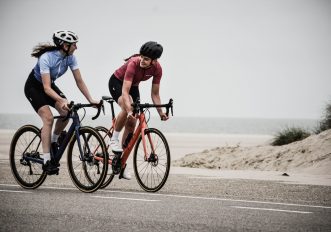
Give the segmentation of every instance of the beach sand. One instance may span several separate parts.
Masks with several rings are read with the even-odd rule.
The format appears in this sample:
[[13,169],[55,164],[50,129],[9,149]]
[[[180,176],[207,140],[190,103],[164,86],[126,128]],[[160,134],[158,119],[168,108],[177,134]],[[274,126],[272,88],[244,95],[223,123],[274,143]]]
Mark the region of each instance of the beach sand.
[[171,150],[171,154],[172,160],[176,160],[181,158],[188,154],[194,153],[198,153],[208,149],[212,149],[216,147],[231,146],[239,146],[237,145],[248,147],[260,145],[265,145],[271,142],[272,136],[268,135],[254,135],[232,134],[201,134],[173,133],[165,133],[168,142]]
[[331,130],[327,130],[317,135],[312,135],[301,141],[282,146],[273,146],[266,144],[262,144],[255,146],[243,146],[239,145],[233,146],[219,146],[212,149],[207,149],[203,151],[189,154],[173,162],[173,166],[196,168],[202,168],[222,171],[224,173],[231,171],[238,170],[243,171],[244,169],[247,173],[253,173],[257,171],[266,171],[282,173],[286,176],[284,173],[289,175],[294,174],[314,175],[327,180],[326,182],[331,184]]
[[[294,183],[309,184],[331,185],[331,129],[318,135],[313,135],[302,141],[283,146],[275,147],[269,145],[272,137],[268,135],[237,135],[215,134],[177,134],[171,133],[165,134],[170,147],[172,163],[171,174],[179,174],[196,176],[196,178],[218,178],[272,180],[282,181]],[[8,163],[10,143],[15,131],[11,130],[0,130],[0,163]],[[132,171],[132,155],[128,162],[128,166]],[[63,158],[61,162],[65,162],[65,154]]]

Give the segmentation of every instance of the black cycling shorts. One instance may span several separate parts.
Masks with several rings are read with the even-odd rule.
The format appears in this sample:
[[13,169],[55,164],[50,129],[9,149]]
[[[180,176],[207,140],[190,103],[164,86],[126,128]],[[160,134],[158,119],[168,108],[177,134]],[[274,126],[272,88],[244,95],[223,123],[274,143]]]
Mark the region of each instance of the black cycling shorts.
[[[32,70],[25,84],[25,85],[24,89],[25,95],[30,102],[35,111],[38,113],[39,108],[43,106],[47,105],[51,106],[55,108],[55,100],[53,99],[45,93],[42,83],[39,82],[34,76],[34,70]],[[51,87],[58,95],[59,95],[63,98],[67,98],[65,96],[59,88],[53,83],[52,82]]]
[[[123,82],[115,77],[114,73],[110,78],[109,83],[109,89],[110,93],[114,100],[118,103],[118,100],[119,98],[122,94],[122,90]],[[129,93],[131,96],[134,103],[140,96],[139,87],[137,86],[131,86]]]

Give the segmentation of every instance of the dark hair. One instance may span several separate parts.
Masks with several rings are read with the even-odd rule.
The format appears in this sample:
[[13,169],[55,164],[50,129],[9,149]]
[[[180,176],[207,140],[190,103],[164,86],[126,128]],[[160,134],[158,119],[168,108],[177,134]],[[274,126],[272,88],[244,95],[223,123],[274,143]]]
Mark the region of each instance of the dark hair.
[[41,43],[39,44],[33,48],[33,52],[31,54],[32,57],[39,58],[40,56],[46,52],[50,51],[59,50],[59,48],[49,43]]

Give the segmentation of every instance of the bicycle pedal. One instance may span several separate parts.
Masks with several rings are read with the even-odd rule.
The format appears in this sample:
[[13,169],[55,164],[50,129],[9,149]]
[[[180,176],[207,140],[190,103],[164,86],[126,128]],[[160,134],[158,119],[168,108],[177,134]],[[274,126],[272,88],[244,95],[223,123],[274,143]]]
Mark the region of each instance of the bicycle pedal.
[[49,175],[59,175],[59,169],[56,170],[46,171],[46,174]]
[[114,169],[112,170],[114,175],[116,175],[120,174],[121,170],[122,169]]
[[54,167],[59,168],[60,167],[60,163],[58,162],[56,162],[52,160],[51,162]]

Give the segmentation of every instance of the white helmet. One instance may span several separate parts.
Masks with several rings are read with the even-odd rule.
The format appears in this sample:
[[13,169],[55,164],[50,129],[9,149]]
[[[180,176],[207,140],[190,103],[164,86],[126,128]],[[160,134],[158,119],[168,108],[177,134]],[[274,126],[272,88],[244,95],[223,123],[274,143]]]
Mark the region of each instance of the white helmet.
[[53,40],[56,46],[60,47],[63,43],[63,42],[70,43],[70,44],[78,42],[78,36],[74,32],[67,30],[60,30],[53,33]]

